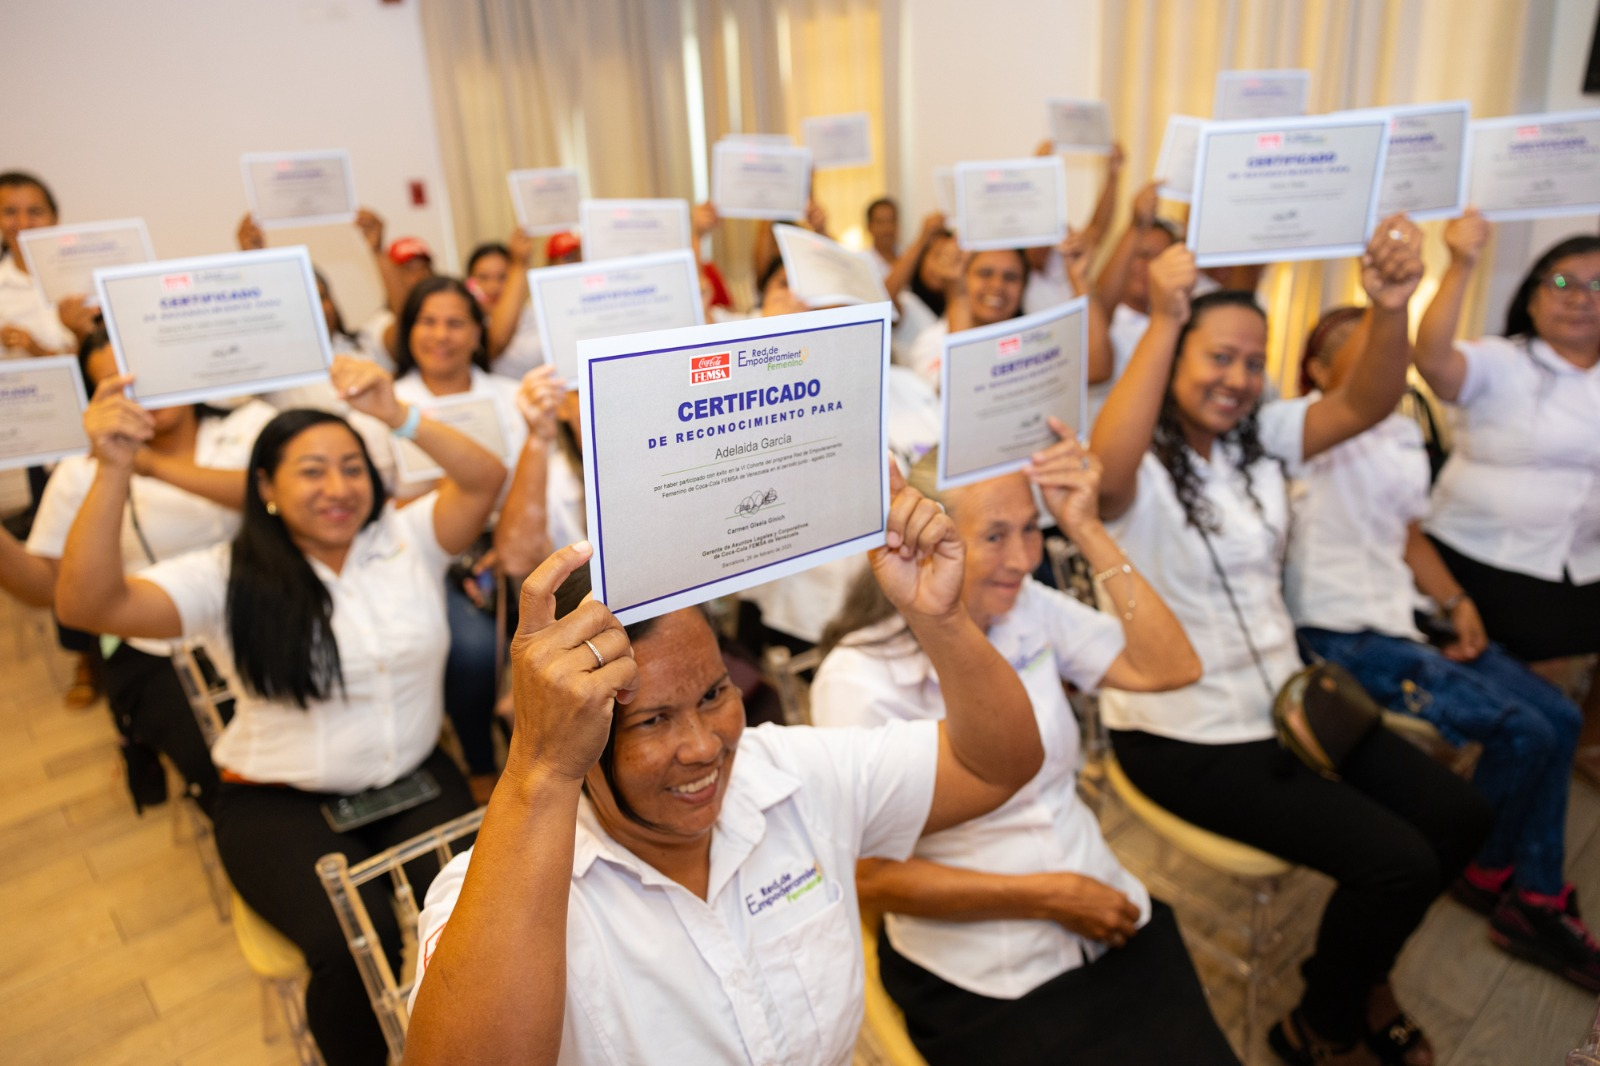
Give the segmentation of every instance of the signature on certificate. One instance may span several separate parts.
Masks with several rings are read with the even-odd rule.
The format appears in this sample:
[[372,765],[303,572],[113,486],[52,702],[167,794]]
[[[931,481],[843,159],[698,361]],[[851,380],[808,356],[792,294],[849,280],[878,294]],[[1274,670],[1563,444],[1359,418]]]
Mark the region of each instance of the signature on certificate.
[[759,490],[750,494],[737,503],[735,509],[735,516],[753,514],[778,502],[777,494],[775,489],[769,489],[763,491]]

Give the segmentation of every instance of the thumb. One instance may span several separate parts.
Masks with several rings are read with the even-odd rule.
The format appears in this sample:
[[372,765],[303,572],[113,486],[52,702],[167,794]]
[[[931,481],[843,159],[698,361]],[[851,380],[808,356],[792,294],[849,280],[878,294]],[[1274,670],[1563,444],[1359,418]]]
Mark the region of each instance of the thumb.
[[583,540],[559,549],[546,558],[523,582],[520,599],[520,614],[517,637],[528,637],[555,622],[556,605],[555,592],[568,577],[591,558],[593,549],[589,541]]
[[891,498],[899,493],[907,484],[905,477],[901,473],[898,462],[891,451],[888,455],[889,491]]

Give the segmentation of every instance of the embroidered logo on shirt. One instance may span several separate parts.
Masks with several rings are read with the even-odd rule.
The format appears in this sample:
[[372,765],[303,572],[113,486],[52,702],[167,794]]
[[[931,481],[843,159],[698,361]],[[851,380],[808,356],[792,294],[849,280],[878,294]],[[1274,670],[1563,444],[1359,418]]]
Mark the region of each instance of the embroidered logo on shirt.
[[780,902],[794,903],[823,883],[823,872],[820,862],[814,859],[809,867],[797,872],[787,872],[759,888],[758,892],[745,894],[744,900],[748,913],[752,916],[758,915]]

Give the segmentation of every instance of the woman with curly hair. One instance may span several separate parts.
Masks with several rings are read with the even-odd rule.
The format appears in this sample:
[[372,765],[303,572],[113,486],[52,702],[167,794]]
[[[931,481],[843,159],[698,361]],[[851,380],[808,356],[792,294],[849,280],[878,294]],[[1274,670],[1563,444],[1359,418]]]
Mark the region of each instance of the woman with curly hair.
[[1301,665],[1280,584],[1288,517],[1285,478],[1292,467],[1376,425],[1393,409],[1403,391],[1407,361],[1406,306],[1422,272],[1419,231],[1400,215],[1381,223],[1363,261],[1362,281],[1372,305],[1351,343],[1362,349],[1345,383],[1318,396],[1262,404],[1267,320],[1249,292],[1222,291],[1191,299],[1197,271],[1191,252],[1175,244],[1150,264],[1151,323],[1094,427],[1093,449],[1104,462],[1100,507],[1113,535],[1184,626],[1204,665],[1200,682],[1174,693],[1103,692],[1100,707],[1125,773],[1151,799],[1196,825],[1325,873],[1339,882],[1323,916],[1301,1003],[1269,1036],[1284,1062],[1427,1064],[1433,1055],[1418,1026],[1396,1003],[1388,978],[1400,949],[1437,895],[1464,866],[1488,831],[1488,808],[1467,785],[1386,730],[1376,728],[1350,753],[1336,782],[1315,774],[1276,744],[1271,714],[1274,693]]

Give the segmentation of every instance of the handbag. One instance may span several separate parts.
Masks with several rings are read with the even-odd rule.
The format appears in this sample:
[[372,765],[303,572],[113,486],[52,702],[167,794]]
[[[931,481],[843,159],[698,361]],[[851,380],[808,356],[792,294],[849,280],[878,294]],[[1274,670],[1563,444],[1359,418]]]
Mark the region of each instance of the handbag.
[[1340,665],[1322,661],[1297,670],[1281,687],[1275,691],[1262,659],[1218,557],[1203,527],[1201,536],[1272,704],[1272,719],[1279,743],[1310,769],[1328,780],[1341,781],[1340,771],[1351,752],[1382,722],[1382,709],[1348,671]]

